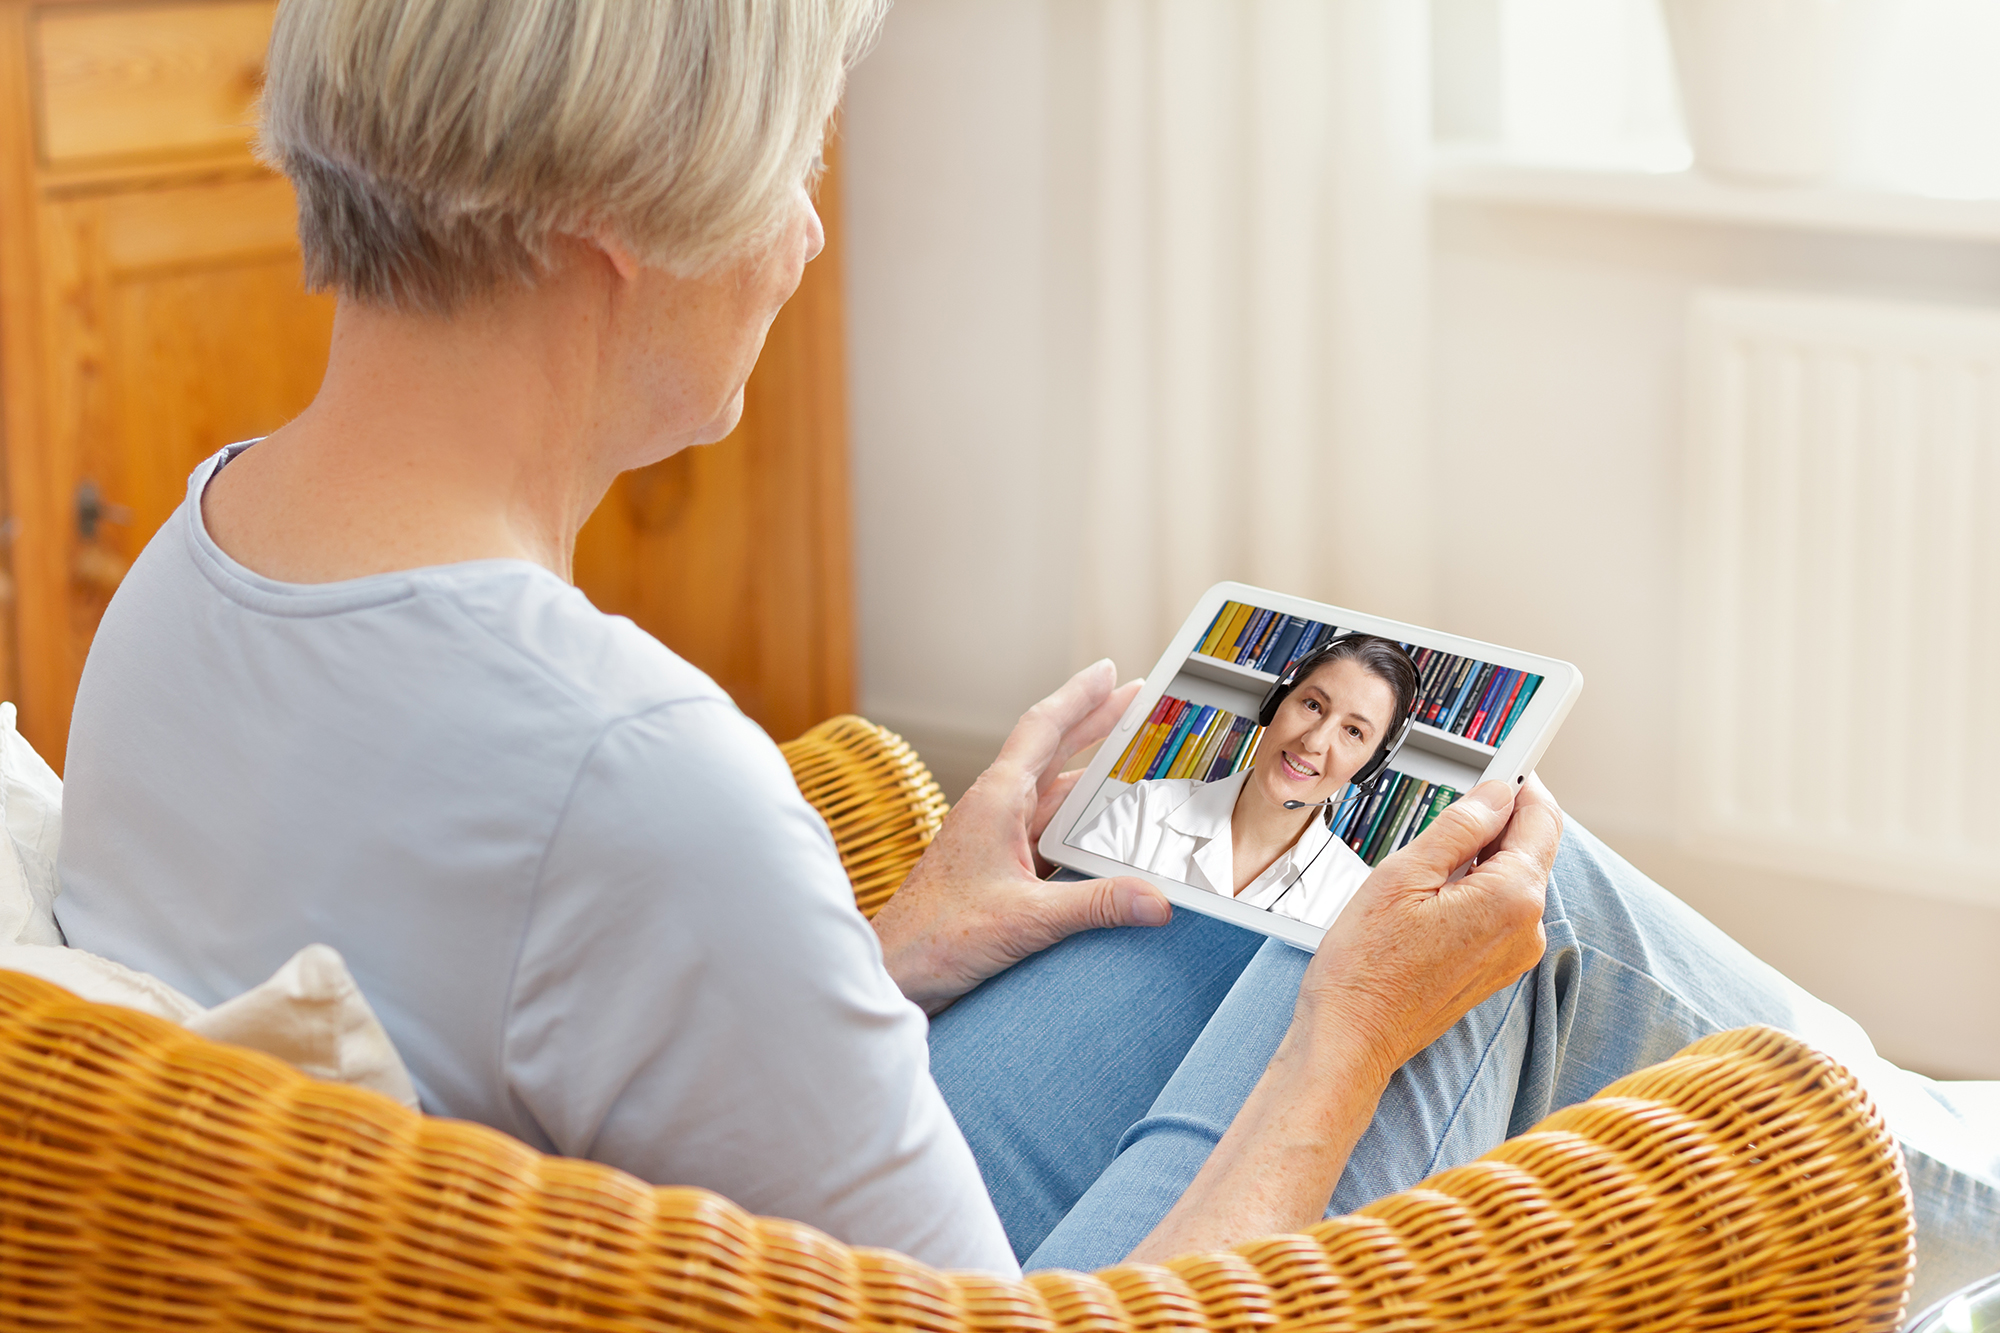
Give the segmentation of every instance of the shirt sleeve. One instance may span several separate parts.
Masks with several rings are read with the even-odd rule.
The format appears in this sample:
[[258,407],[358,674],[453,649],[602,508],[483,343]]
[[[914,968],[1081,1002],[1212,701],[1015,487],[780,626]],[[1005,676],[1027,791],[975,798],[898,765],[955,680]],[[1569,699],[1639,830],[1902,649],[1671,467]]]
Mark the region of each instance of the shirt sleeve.
[[755,1213],[805,1221],[850,1244],[892,1247],[936,1266],[1019,1273],[972,1156],[929,1072],[926,1019],[886,974],[876,936],[858,911],[830,836],[768,738],[724,700],[677,702],[610,726],[585,760],[546,854],[514,979],[503,1054],[511,1093],[562,1153],[610,1163],[654,1183],[709,1187]]

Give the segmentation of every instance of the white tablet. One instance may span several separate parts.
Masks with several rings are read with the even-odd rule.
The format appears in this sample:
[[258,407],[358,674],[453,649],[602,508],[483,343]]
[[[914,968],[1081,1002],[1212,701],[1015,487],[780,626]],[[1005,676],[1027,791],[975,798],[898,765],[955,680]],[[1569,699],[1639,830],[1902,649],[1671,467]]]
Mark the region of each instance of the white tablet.
[[[1567,662],[1239,584],[1223,582],[1204,594],[1041,838],[1039,851],[1050,862],[1095,876],[1137,874],[1161,889],[1172,902],[1312,950],[1373,865],[1417,836],[1449,804],[1482,780],[1522,781],[1535,768],[1582,690],[1581,672]],[[1236,872],[1239,843],[1248,864]]]

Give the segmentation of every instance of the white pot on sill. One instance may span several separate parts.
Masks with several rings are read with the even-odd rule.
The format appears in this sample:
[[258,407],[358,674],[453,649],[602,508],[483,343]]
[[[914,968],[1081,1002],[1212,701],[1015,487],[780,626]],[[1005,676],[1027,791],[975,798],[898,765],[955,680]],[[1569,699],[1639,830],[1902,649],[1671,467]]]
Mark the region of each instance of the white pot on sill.
[[1709,174],[1759,183],[1802,184],[1837,175],[1849,163],[1858,134],[1860,115],[1881,43],[1882,0],[1661,0],[1696,165]]

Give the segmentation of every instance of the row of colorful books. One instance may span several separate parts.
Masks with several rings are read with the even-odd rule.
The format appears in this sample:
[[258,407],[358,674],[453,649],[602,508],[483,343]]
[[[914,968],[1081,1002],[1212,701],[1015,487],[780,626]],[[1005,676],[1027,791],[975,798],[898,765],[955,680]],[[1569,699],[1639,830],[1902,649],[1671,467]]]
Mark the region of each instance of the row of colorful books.
[[1112,778],[1128,783],[1157,778],[1199,778],[1204,781],[1215,781],[1234,774],[1251,759],[1263,730],[1253,718],[1163,694],[1144,727],[1140,728],[1110,772]]
[[1543,678],[1539,675],[1423,647],[1412,654],[1420,675],[1415,717],[1421,722],[1486,745],[1500,746],[1527,707]]
[[1365,796],[1350,801],[1351,792],[1345,793],[1333,831],[1371,867],[1413,839],[1461,794],[1458,790],[1390,769],[1382,773]]
[[[1417,721],[1495,748],[1501,744],[1527,707],[1543,678],[1539,675],[1433,649],[1404,644],[1419,671]],[[1226,600],[1197,649],[1202,654],[1278,677],[1319,645],[1342,631],[1333,625]]]
[[1319,644],[1340,632],[1336,626],[1231,601],[1225,601],[1197,649],[1203,655],[1278,676]]

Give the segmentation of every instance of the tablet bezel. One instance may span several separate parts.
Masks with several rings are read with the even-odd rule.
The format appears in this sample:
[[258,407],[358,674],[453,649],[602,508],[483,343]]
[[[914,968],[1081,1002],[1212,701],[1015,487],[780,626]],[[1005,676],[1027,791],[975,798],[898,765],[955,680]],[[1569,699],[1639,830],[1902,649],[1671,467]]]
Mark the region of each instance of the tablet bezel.
[[1582,674],[1572,663],[1235,582],[1223,582],[1205,591],[1146,678],[1146,683],[1096,753],[1039,840],[1039,852],[1048,862],[1094,876],[1136,876],[1158,887],[1172,903],[1291,943],[1308,951],[1316,950],[1325,930],[1071,846],[1065,842],[1129,742],[1205,636],[1224,602],[1233,601],[1331,624],[1341,631],[1356,630],[1542,675],[1543,682],[1482,773],[1479,782],[1497,779],[1519,784],[1534,769],[1582,691]]

